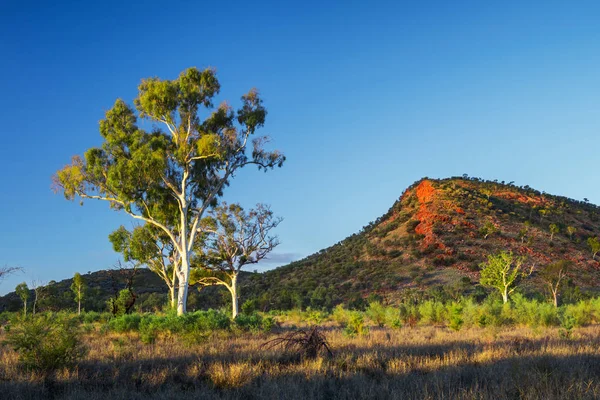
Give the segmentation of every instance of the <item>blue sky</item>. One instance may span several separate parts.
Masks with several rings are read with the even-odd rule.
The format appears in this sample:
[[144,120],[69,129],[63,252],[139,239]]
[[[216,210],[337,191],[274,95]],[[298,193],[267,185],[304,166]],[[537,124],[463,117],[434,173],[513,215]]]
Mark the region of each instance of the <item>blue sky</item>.
[[288,160],[284,168],[265,174],[252,169],[240,172],[226,193],[226,199],[248,206],[265,201],[285,220],[277,230],[282,243],[274,257],[279,263],[305,256],[341,240],[384,213],[409,185],[423,176],[442,177],[465,174],[514,182],[552,193],[599,203],[598,162],[600,111],[600,4],[590,1],[497,2],[325,2],[190,2],[41,2],[4,0],[0,5],[0,136],[1,221],[0,264],[21,266],[27,270],[0,283],[0,293],[10,292],[19,281],[63,279],[75,273],[108,268],[118,260],[107,239],[108,232],[131,221],[102,203],[87,201],[82,207],[50,191],[50,176],[73,156],[101,143],[97,123],[118,96],[131,103],[141,77],[175,78],[187,66],[216,66],[223,90],[218,98],[237,105],[241,94],[253,86],[260,89],[270,114],[262,133],[272,135],[274,146],[287,154]]

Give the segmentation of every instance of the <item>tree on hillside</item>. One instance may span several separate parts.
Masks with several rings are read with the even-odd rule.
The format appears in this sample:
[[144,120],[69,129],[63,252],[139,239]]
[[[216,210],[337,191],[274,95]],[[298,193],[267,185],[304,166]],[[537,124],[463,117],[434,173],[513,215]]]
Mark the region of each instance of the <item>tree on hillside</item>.
[[81,313],[81,302],[84,296],[85,291],[86,287],[86,283],[84,279],[78,271],[74,275],[72,284],[71,285],[71,289],[75,297],[75,300],[78,304],[78,315],[82,314]]
[[572,262],[567,260],[562,260],[547,265],[543,267],[540,271],[540,276],[549,287],[552,294],[554,307],[558,307],[558,298],[560,286],[565,277],[568,270],[572,264]]
[[[75,156],[71,163],[56,173],[53,180],[56,190],[62,191],[67,199],[81,198],[107,201],[113,209],[124,211],[132,217],[160,229],[171,241],[175,250],[178,287],[177,314],[182,315],[186,310],[190,269],[201,221],[206,211],[214,206],[236,171],[248,165],[255,165],[264,170],[283,165],[285,157],[277,151],[269,152],[264,147],[269,139],[265,137],[251,138],[264,124],[267,112],[257,91],[253,89],[242,97],[242,106],[236,112],[226,102],[215,108],[212,101],[221,89],[214,69],[199,70],[190,67],[174,80],[164,80],[153,78],[142,80],[134,104],[138,113],[119,98],[100,123],[100,132],[104,140],[100,148],[90,148],[83,158]],[[138,117],[156,124],[150,133],[138,126]]]
[[525,257],[514,256],[512,252],[502,251],[495,255],[489,255],[487,262],[481,264],[480,283],[484,286],[491,287],[497,289],[502,296],[504,303],[507,303],[509,295],[515,290],[520,279],[532,273],[532,269],[528,272],[524,271]]
[[122,226],[109,235],[109,239],[113,245],[114,250],[123,254],[124,261],[137,263],[137,265],[145,265],[162,279],[168,287],[169,293],[169,301],[171,308],[175,309],[177,304],[176,299],[177,268],[175,267],[177,256],[173,243],[163,231],[150,224],[135,227],[131,232]]
[[236,317],[239,311],[238,303],[239,299],[238,279],[241,269],[250,264],[256,264],[267,256],[279,243],[278,238],[269,235],[271,230],[277,227],[282,220],[274,216],[272,211],[267,206],[259,204],[256,208],[246,212],[239,204],[223,204],[215,209],[211,217],[204,220],[205,232],[209,233],[205,255],[198,260],[202,268],[194,269],[193,276],[193,281],[201,286],[222,285],[229,290],[232,300],[232,317]]
[[488,236],[499,231],[495,224],[494,224],[490,221],[486,221],[484,225],[480,230],[480,232],[483,236],[486,240]]
[[24,307],[24,316],[28,315],[27,314],[27,300],[29,299],[30,293],[29,289],[26,283],[22,282],[22,283],[18,284],[15,289],[15,293],[20,297],[23,303]]
[[567,234],[569,235],[569,239],[572,240],[573,238],[573,234],[577,231],[575,227],[571,226],[568,226],[567,229]]
[[600,241],[595,237],[589,237],[587,240],[588,246],[590,247],[592,254],[594,260],[599,251],[600,253]]
[[550,240],[552,241],[555,234],[559,233],[560,230],[558,225],[554,223],[553,223],[549,225],[550,233],[551,233]]

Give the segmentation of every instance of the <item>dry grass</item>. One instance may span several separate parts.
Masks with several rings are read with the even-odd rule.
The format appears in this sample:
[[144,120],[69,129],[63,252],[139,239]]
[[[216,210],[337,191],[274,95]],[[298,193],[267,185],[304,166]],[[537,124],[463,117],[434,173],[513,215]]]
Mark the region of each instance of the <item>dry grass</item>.
[[137,334],[101,334],[97,332],[86,335],[85,340],[89,350],[85,359],[74,369],[57,371],[51,378],[18,369],[17,356],[7,347],[0,347],[0,398],[15,399],[175,399],[201,398],[246,399],[354,399],[358,398],[449,399],[600,399],[600,340],[598,326],[575,330],[571,339],[561,339],[556,329],[533,330],[526,328],[495,330],[474,329],[456,332],[441,328],[426,327],[395,330],[373,329],[367,337],[348,338],[337,328],[328,328],[326,334],[335,356],[307,359],[278,348],[266,349],[261,345],[276,335],[250,334],[239,336],[215,336],[202,343],[192,344],[178,342],[177,337],[164,337],[151,344],[142,344]]

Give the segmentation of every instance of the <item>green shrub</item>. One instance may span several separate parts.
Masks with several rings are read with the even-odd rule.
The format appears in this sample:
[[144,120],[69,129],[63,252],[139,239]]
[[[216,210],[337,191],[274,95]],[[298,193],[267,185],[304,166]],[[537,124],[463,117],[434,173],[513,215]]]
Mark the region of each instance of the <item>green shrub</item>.
[[373,302],[369,304],[369,305],[365,313],[369,320],[375,324],[380,327],[384,327],[386,320],[386,308],[379,302]]
[[235,327],[243,331],[248,331],[257,332],[262,330],[263,319],[260,314],[254,313],[256,314],[248,315],[240,314],[236,317],[234,321]]
[[242,305],[241,310],[243,314],[250,315],[254,313],[257,310],[258,302],[256,299],[250,299],[245,301]]
[[430,300],[428,300],[423,303],[419,305],[418,310],[421,317],[421,322],[425,324],[433,324],[435,325],[443,323],[445,319],[445,308],[443,303]]
[[90,323],[97,322],[101,320],[101,314],[97,312],[93,311],[88,311],[90,312],[85,312],[81,314],[82,320],[85,323]]
[[462,327],[464,321],[462,317],[463,305],[457,302],[453,302],[447,305],[447,310],[449,322],[449,327],[455,331],[459,331]]
[[364,336],[368,334],[370,329],[365,325],[363,313],[358,311],[352,311],[349,316],[348,321],[344,329],[344,333],[348,336],[352,337],[357,336]]
[[108,325],[109,329],[115,332],[119,332],[138,331],[142,316],[136,313],[134,314],[124,314],[118,317],[109,320]]
[[78,339],[78,324],[74,323],[73,319],[61,318],[50,316],[41,316],[20,321],[14,324],[9,331],[5,343],[11,346],[18,354],[21,365],[25,368],[48,372],[61,368],[72,366],[84,355],[85,349]]

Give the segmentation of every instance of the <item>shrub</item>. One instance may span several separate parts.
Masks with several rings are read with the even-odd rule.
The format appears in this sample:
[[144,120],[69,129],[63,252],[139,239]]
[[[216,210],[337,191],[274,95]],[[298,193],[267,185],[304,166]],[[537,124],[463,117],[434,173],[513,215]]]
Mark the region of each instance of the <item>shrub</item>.
[[443,322],[445,318],[445,308],[443,304],[439,302],[428,300],[423,303],[419,305],[418,310],[421,317],[421,322],[427,324],[439,324]]
[[364,318],[362,313],[358,311],[352,311],[350,315],[347,323],[344,329],[344,333],[348,336],[352,337],[357,336],[363,336],[368,335],[369,331],[368,327],[364,323]]
[[142,317],[141,315],[136,313],[137,314],[124,314],[118,317],[109,320],[108,325],[109,329],[116,332],[120,332],[137,331],[139,327]]
[[235,327],[243,331],[259,332],[262,328],[263,322],[263,318],[259,314],[255,313],[251,315],[240,314],[234,319]]
[[101,317],[101,314],[97,312],[93,311],[89,311],[81,314],[82,320],[85,323],[91,323],[100,321]]
[[11,346],[19,355],[19,360],[24,368],[48,372],[73,365],[84,355],[85,350],[78,338],[77,324],[72,319],[41,316],[17,322],[10,330],[5,343]]
[[241,309],[242,313],[248,315],[252,314],[257,310],[258,302],[256,299],[250,299],[245,301],[242,305]]
[[464,322],[462,315],[463,307],[461,303],[453,302],[448,305],[447,310],[449,322],[449,327],[456,331],[460,330]]
[[386,318],[386,308],[379,302],[373,302],[369,304],[369,305],[365,313],[371,322],[375,323],[377,326],[381,327],[385,326]]

